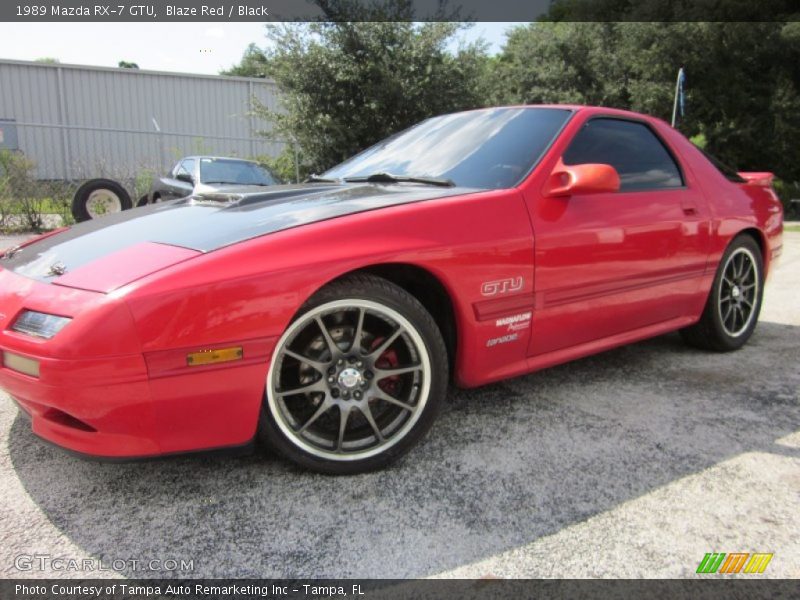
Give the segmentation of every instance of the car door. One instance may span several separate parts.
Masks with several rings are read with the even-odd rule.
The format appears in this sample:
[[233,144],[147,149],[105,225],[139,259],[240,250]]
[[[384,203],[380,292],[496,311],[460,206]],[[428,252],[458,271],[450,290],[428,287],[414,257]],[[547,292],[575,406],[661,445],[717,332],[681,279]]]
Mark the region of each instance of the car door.
[[192,158],[187,158],[179,162],[170,174],[170,176],[164,180],[164,185],[161,194],[162,200],[166,200],[186,197],[191,194],[194,188],[194,183],[195,160]]
[[529,355],[537,355],[584,344],[665,322],[685,318],[697,296],[709,249],[709,220],[707,207],[703,197],[687,178],[688,174],[648,122],[603,116],[588,119],[574,136],[561,158],[565,165],[601,163],[612,165],[620,175],[620,191],[578,194],[564,198],[539,197],[534,211],[536,316]]

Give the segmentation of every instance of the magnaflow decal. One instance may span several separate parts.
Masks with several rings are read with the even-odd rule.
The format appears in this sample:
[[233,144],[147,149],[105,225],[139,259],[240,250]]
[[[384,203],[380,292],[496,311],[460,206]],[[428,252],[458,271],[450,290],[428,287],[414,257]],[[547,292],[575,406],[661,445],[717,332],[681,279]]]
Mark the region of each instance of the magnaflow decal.
[[518,331],[526,329],[529,327],[532,316],[532,312],[523,313],[506,317],[497,319],[495,323],[497,327],[507,327],[506,331]]

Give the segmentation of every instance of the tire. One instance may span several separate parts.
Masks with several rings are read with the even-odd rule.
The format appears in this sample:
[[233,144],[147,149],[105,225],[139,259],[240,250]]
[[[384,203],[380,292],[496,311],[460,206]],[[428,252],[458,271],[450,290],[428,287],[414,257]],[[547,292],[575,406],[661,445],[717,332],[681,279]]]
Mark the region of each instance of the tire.
[[681,330],[681,335],[688,344],[703,349],[724,352],[736,350],[742,347],[752,335],[756,327],[762,303],[764,282],[762,253],[758,244],[751,236],[744,234],[737,237],[731,242],[722,257],[705,307],[699,322],[692,326]]
[[358,274],[335,282],[322,289],[304,304],[277,344],[271,360],[258,436],[285,457],[301,466],[321,473],[341,475],[365,472],[385,467],[409,451],[429,430],[444,400],[448,379],[448,358],[441,332],[431,316],[418,300],[401,288],[381,278]]
[[76,192],[73,199],[71,210],[73,216],[77,222],[83,222],[104,215],[132,208],[132,202],[128,193],[119,183],[108,179],[94,179],[84,183]]
[[149,198],[148,194],[143,194],[138,200],[136,204],[137,208],[138,207],[146,206],[149,202]]

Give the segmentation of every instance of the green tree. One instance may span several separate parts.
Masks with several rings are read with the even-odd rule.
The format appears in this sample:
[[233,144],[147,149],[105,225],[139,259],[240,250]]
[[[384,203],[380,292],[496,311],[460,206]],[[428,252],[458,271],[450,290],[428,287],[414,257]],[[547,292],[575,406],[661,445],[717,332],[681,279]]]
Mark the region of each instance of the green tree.
[[630,101],[626,85],[624,68],[618,55],[604,50],[618,49],[620,31],[615,23],[533,23],[510,30],[504,50],[497,59],[496,68],[491,71],[493,98],[497,103],[581,103],[614,106],[628,105]]
[[568,22],[589,21],[648,22],[757,22],[765,20],[765,12],[768,19],[776,21],[796,20],[798,13],[797,0],[770,0],[768,5],[750,0],[700,1],[696,0],[551,0],[549,11],[543,18],[548,20]]
[[[269,44],[263,51],[251,46],[240,65],[227,73],[252,74],[264,66],[263,73],[276,81],[281,92],[281,107],[277,110],[259,105],[255,112],[273,125],[272,137],[296,141],[309,169],[320,172],[387,136],[430,116],[483,105],[487,93],[485,72],[487,65],[485,47],[483,43],[461,44],[455,53],[448,48],[466,25],[450,22],[416,24],[409,22],[337,22],[267,25]],[[387,10],[394,5],[388,4],[382,8]]]
[[139,67],[137,63],[122,60],[118,62],[118,67],[120,68],[135,69],[139,69]]
[[574,102],[634,109],[669,120],[672,112],[675,78],[681,65],[687,72],[687,115],[677,126],[688,136],[704,135],[707,151],[743,170],[771,170],[787,180],[800,181],[800,146],[796,142],[800,129],[800,28],[796,23],[600,23],[546,22],[514,28],[492,74],[495,102]]
[[222,75],[263,78],[267,77],[268,63],[265,52],[254,43],[250,43],[246,49],[240,62],[229,69],[221,71]]

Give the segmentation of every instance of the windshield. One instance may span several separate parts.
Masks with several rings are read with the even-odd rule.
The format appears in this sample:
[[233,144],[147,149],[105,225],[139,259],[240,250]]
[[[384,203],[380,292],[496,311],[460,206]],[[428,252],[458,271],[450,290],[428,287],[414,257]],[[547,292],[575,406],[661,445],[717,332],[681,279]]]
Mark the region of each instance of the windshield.
[[496,189],[516,186],[536,164],[571,114],[570,110],[549,108],[493,108],[446,115],[429,119],[375,145],[326,172],[321,177],[336,179],[367,176],[382,173],[405,177],[448,179],[459,186],[484,189]]
[[217,183],[224,184],[261,185],[274,185],[278,183],[270,172],[255,163],[244,161],[226,159],[204,158],[200,160],[200,183],[209,184]]

